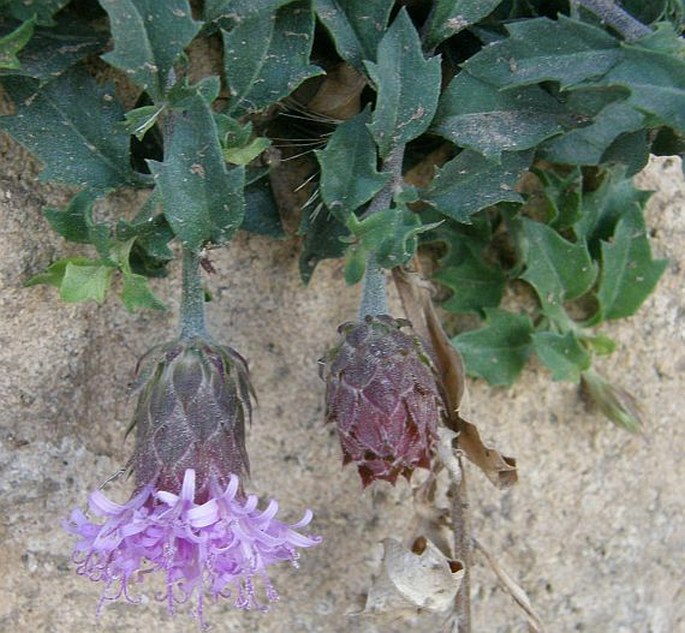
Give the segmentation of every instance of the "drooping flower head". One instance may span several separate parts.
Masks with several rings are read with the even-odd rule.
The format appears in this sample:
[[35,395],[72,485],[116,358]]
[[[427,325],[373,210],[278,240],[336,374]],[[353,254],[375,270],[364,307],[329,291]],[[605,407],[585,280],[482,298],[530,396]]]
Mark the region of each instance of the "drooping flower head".
[[416,467],[428,468],[437,434],[437,423],[445,408],[437,380],[436,370],[419,337],[400,328],[411,326],[408,321],[385,315],[373,316],[367,315],[361,322],[340,325],[341,340],[323,359],[323,376],[326,382],[326,421],[335,424],[342,447],[344,464],[355,462],[364,486],[377,479],[386,480],[394,484],[399,474],[409,478]]
[[167,601],[171,613],[179,604],[188,603],[201,620],[205,598],[229,598],[238,609],[263,608],[265,603],[278,597],[267,576],[268,566],[281,561],[297,562],[299,548],[309,548],[321,540],[298,532],[312,520],[308,510],[301,521],[289,526],[275,518],[279,505],[273,500],[261,511],[256,496],[246,494],[241,486],[249,471],[245,445],[245,421],[251,410],[249,377],[245,360],[232,349],[198,338],[178,341],[151,351],[141,361],[134,387],[140,393],[133,421],[136,433],[136,447],[131,464],[137,487],[127,504],[113,503],[98,489],[89,498],[90,519],[81,509],[74,510],[64,527],[79,538],[74,552],[79,573],[104,584],[102,601],[123,598],[136,602],[137,587],[152,572],[162,573],[167,590],[159,597]]

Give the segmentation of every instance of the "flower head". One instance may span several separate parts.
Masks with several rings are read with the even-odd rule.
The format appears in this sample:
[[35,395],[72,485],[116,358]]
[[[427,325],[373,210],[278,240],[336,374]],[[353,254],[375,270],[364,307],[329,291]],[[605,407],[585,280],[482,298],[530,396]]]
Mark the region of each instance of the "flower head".
[[416,467],[428,468],[437,433],[437,422],[445,410],[434,366],[421,341],[415,334],[401,331],[410,323],[386,315],[368,316],[361,322],[340,325],[341,341],[323,359],[323,376],[326,381],[326,421],[336,425],[343,451],[343,463],[356,462],[364,487],[378,478],[394,484],[399,474],[409,478]]
[[[64,528],[78,537],[74,555],[78,573],[105,584],[101,602],[122,598],[136,602],[132,589],[153,571],[163,573],[166,589],[159,598],[166,600],[172,613],[180,603],[192,604],[201,622],[204,598],[230,598],[238,609],[264,608],[264,604],[278,597],[267,576],[267,567],[281,561],[297,562],[299,548],[309,548],[321,540],[298,532],[312,520],[308,510],[301,521],[289,526],[275,518],[279,505],[273,500],[261,511],[256,496],[245,494],[242,484],[249,470],[245,444],[245,419],[251,416],[251,388],[245,360],[233,350],[200,338],[192,340],[181,340],[151,351],[140,362],[134,388],[140,393],[132,425],[136,428],[136,447],[130,465],[135,476],[136,490],[127,504],[112,503],[99,489],[90,495],[89,504],[91,519],[80,509],[74,510]],[[260,597],[259,584],[263,587],[265,600]]]

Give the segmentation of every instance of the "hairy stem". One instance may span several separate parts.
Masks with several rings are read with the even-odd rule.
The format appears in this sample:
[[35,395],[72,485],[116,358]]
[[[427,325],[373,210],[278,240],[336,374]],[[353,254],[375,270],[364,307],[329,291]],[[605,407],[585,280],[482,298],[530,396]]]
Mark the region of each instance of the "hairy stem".
[[182,279],[182,292],[180,314],[181,338],[187,340],[198,337],[207,337],[205,320],[204,305],[205,297],[201,279],[200,266],[200,254],[184,246],[182,261],[183,268]]
[[[386,276],[385,272],[378,264],[375,253],[370,253],[367,259],[363,284],[362,295],[358,315],[359,320],[363,320],[368,315],[388,314],[388,305],[386,288],[385,284]],[[402,181],[402,164],[405,146],[401,145],[392,150],[383,164],[384,171],[391,173],[391,177],[385,185],[373,198],[363,217],[368,217],[374,213],[390,208],[394,194]]]
[[604,22],[616,30],[628,41],[634,41],[643,37],[651,33],[651,29],[636,19],[622,8],[613,0],[573,0],[577,6],[581,6],[593,13]]

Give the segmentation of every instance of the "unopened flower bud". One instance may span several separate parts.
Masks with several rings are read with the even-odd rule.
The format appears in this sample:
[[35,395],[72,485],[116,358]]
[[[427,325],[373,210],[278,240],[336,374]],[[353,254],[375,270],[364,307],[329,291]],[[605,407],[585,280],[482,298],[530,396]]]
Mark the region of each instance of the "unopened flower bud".
[[634,396],[621,387],[614,386],[596,372],[591,369],[581,373],[581,387],[584,395],[607,417],[616,424],[635,434],[642,429],[642,416],[639,405]]
[[335,424],[342,447],[344,464],[355,462],[365,487],[378,478],[394,484],[399,474],[409,479],[415,467],[429,468],[432,450],[436,440],[438,419],[443,415],[444,405],[435,368],[419,337],[412,332],[403,332],[401,328],[410,326],[408,321],[382,315],[366,316],[362,322],[342,324],[339,329],[341,340],[323,359],[323,376],[326,382],[326,421]]

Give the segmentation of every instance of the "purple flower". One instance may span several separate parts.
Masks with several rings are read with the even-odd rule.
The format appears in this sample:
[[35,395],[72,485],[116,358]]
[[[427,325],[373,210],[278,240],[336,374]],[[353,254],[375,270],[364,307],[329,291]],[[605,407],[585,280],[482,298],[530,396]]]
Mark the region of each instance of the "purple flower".
[[203,604],[205,597],[232,599],[238,609],[267,609],[258,595],[257,585],[262,584],[267,602],[279,598],[267,575],[267,567],[281,561],[289,561],[297,567],[298,548],[306,548],[320,543],[320,537],[302,535],[298,530],[311,522],[312,514],[308,509],[300,522],[289,526],[275,519],[279,504],[272,500],[264,510],[259,510],[257,496],[242,494],[238,476],[232,474],[225,490],[212,483],[210,499],[201,504],[195,502],[196,489],[195,470],[186,469],[179,495],[145,485],[125,504],[113,503],[99,490],[92,493],[89,500],[90,513],[104,519],[103,523],[94,523],[79,508],[73,511],[65,529],[79,538],[74,555],[78,573],[105,584],[100,604],[123,597],[130,602],[138,601],[131,595],[133,586],[142,582],[147,574],[158,571],[165,575],[166,592],[156,597],[167,602],[171,614],[180,603],[195,605],[198,619],[203,622]]

